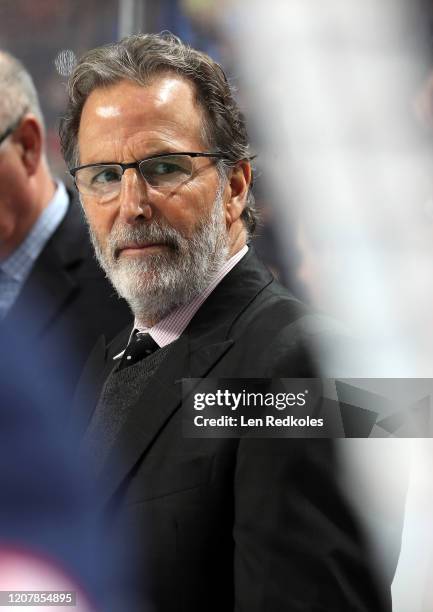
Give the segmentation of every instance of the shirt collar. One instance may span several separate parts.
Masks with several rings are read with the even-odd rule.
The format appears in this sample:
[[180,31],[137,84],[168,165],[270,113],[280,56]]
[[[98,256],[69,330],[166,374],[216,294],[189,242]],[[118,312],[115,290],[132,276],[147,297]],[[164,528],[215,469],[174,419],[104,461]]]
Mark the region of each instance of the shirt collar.
[[22,243],[0,264],[0,269],[9,277],[17,281],[22,281],[45,245],[47,241],[63,219],[67,209],[69,198],[65,187],[63,183],[59,181],[53,197],[48,204],[43,210]]

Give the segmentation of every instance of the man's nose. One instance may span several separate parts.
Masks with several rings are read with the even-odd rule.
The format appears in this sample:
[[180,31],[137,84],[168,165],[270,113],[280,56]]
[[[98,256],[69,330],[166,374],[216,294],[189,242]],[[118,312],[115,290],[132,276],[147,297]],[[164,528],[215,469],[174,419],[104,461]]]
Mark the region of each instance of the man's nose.
[[121,188],[119,196],[119,216],[124,223],[133,224],[141,221],[150,220],[153,214],[152,206],[149,199],[148,186],[137,170],[133,169],[129,169],[124,172],[121,183]]

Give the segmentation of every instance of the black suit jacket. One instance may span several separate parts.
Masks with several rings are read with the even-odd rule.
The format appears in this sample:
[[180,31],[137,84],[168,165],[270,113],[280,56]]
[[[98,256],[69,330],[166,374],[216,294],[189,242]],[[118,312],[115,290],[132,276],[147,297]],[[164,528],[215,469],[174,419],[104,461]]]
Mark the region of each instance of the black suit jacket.
[[95,259],[80,205],[70,193],[70,199],[67,214],[38,257],[16,301],[3,322],[6,328],[19,330],[21,336],[28,339],[29,348],[34,354],[34,359],[44,360],[46,375],[42,384],[49,386],[53,377],[63,385],[65,402],[72,396],[85,362],[93,346],[102,333],[111,340],[132,317],[126,302],[118,298]]
[[[133,531],[137,581],[143,593],[138,610],[172,611],[303,612],[390,611],[389,589],[380,584],[369,558],[364,538],[338,486],[336,456],[329,440],[261,439],[195,439],[183,437],[179,381],[185,377],[245,378],[252,377],[307,377],[316,375],[311,336],[326,333],[325,324],[283,289],[250,251],[206,300],[134,405],[99,476],[106,506],[114,517],[121,516]],[[101,340],[89,359],[76,399],[76,410],[84,431],[97,401],[98,391],[114,365],[112,357],[125,347],[131,328],[126,329],[108,348]],[[96,381],[95,390],[89,391],[91,380]]]

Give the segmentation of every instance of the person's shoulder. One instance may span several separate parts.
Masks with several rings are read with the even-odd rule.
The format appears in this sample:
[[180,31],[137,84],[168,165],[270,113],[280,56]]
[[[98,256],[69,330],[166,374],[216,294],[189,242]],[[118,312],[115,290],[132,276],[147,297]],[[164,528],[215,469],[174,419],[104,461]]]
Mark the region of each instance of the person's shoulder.
[[65,271],[79,284],[86,279],[93,279],[100,284],[99,289],[112,295],[113,291],[96,259],[89,235],[88,229],[83,210],[76,194],[68,190],[67,192],[69,200],[65,216],[51,237],[49,248],[54,250]]
[[238,323],[243,326],[263,328],[270,329],[274,328],[283,334],[283,330],[296,332],[305,336],[314,336],[322,334],[347,334],[348,332],[343,325],[331,317],[319,311],[309,304],[303,301],[273,278],[255,297],[244,312]]
[[356,352],[355,341],[350,331],[340,322],[299,299],[274,278],[255,298],[234,324],[231,331],[234,338],[245,346],[252,346],[256,355],[263,353],[263,359],[269,359],[272,353],[274,360],[278,358],[284,363],[289,355],[297,355],[299,359],[315,364],[313,370],[327,376],[340,376],[347,371],[343,364],[351,362],[353,353]]
[[88,236],[87,227],[83,211],[78,198],[76,194],[69,190],[67,190],[68,202],[65,214],[55,233],[56,236],[68,241],[78,238],[88,240]]

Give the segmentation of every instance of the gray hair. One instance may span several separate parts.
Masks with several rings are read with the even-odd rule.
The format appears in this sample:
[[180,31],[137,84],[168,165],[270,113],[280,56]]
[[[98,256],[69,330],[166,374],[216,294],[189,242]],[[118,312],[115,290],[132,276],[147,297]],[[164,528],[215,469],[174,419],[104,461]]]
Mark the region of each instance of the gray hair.
[[[244,117],[236,103],[233,91],[221,67],[207,55],[186,45],[177,37],[170,33],[128,36],[119,42],[100,47],[87,52],[78,62],[69,80],[68,91],[69,97],[66,112],[60,123],[60,136],[63,155],[69,167],[80,164],[77,139],[82,110],[88,97],[94,89],[111,85],[126,79],[145,86],[156,75],[169,72],[174,72],[190,80],[195,86],[196,100],[204,111],[203,139],[211,149],[225,156],[218,166],[220,176],[226,177],[230,168],[241,160],[250,159],[250,150]],[[253,194],[250,189],[242,216],[247,230],[251,235],[256,227],[257,216]]]
[[44,121],[36,89],[31,76],[20,61],[5,51],[0,51],[0,86],[1,90],[0,103],[0,130],[5,129],[25,112],[29,112],[35,115],[41,124],[44,131]]

